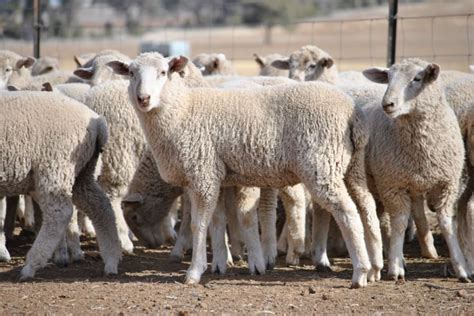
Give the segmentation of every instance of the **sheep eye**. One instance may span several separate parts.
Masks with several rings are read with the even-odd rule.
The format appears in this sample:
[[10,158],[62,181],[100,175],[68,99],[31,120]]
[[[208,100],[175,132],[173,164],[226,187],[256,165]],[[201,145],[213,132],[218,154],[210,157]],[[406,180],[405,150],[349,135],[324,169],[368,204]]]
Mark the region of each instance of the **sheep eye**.
[[166,71],[161,71],[161,75],[164,76],[166,75]]
[[4,70],[7,72],[9,72],[13,70],[11,69],[13,68],[9,67]]
[[421,80],[421,78],[417,76],[417,78],[416,76],[413,80],[413,82],[420,82]]
[[315,69],[316,68],[316,64],[310,64],[308,67],[311,69]]

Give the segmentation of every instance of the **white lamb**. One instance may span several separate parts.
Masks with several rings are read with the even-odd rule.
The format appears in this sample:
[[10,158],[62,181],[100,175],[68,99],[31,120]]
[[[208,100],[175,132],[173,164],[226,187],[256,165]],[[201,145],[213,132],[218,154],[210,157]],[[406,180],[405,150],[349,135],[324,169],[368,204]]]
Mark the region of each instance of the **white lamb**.
[[26,258],[26,264],[21,273],[21,280],[33,277],[37,269],[45,265],[64,236],[66,226],[70,221],[73,210],[72,202],[88,214],[92,219],[97,230],[97,236],[105,266],[105,274],[117,274],[117,266],[121,256],[119,242],[115,225],[109,225],[115,221],[110,203],[94,179],[94,174],[99,154],[107,140],[107,128],[105,120],[80,103],[55,93],[27,92],[2,92],[0,100],[2,108],[0,115],[3,142],[0,157],[0,195],[7,196],[29,194],[39,203],[43,213],[43,223],[35,241]]
[[227,59],[225,55],[221,53],[218,54],[214,53],[210,54],[204,53],[196,56],[193,60],[193,62],[196,66],[201,71],[204,76],[211,75],[236,75],[236,72],[233,66],[231,61]]
[[421,210],[425,209],[422,201],[426,198],[431,209],[436,211],[440,227],[450,250],[451,261],[457,276],[462,282],[468,282],[469,272],[457,239],[455,226],[452,219],[454,205],[457,199],[464,159],[464,149],[462,137],[456,117],[446,101],[442,84],[437,80],[440,70],[438,65],[417,59],[408,59],[394,65],[389,69],[372,68],[364,71],[364,75],[375,82],[388,84],[387,90],[381,103],[375,103],[364,108],[370,123],[371,134],[367,151],[368,172],[373,179],[377,193],[390,217],[391,233],[388,273],[391,278],[404,280],[405,274],[403,255],[404,235],[412,207]]
[[[313,198],[333,214],[342,231],[353,262],[354,269],[352,287],[365,287],[368,277],[373,280],[379,277],[382,265],[380,233],[373,200],[366,187],[364,164],[364,147],[367,140],[363,119],[350,98],[325,83],[311,83],[261,88],[253,90],[222,90],[203,88],[188,89],[177,74],[186,66],[188,59],[182,56],[167,59],[158,54],[148,53],[139,56],[128,65],[119,61],[109,63],[119,74],[130,75],[129,94],[162,177],[167,182],[180,186],[186,186],[192,202],[193,252],[192,264],[187,273],[186,283],[197,283],[206,268],[206,231],[216,206],[221,185],[246,185],[264,187],[280,187],[295,184],[302,181],[309,189]],[[364,239],[364,230],[357,209],[346,188],[346,182],[360,207],[364,217],[368,216],[371,230],[368,236],[372,265],[368,256]],[[263,262],[259,262],[258,271],[264,271]]]

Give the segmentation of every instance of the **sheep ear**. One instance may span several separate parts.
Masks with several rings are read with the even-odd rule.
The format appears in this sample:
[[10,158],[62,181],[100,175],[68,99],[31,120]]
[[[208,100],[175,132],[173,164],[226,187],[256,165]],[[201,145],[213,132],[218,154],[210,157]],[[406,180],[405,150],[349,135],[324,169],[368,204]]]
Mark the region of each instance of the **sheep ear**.
[[127,194],[122,200],[122,203],[128,204],[127,203],[131,204],[136,203],[142,204],[143,202],[143,198],[141,194],[139,193],[129,193],[131,194]]
[[45,68],[39,73],[40,75],[48,73],[54,70],[55,69],[51,66],[49,66]]
[[31,57],[26,57],[17,61],[16,65],[17,69],[20,69],[22,67],[28,68],[32,66],[35,62],[36,61],[35,58]]
[[7,88],[8,91],[20,91],[17,87],[12,85],[8,85]]
[[173,57],[169,60],[168,65],[169,63],[169,72],[170,74],[174,72],[181,73],[179,72],[183,71],[189,61],[187,57],[183,56],[179,56],[177,57]]
[[363,71],[363,75],[368,79],[376,83],[382,83],[380,84],[388,83],[388,69],[386,68],[380,68],[374,67],[376,68],[370,68]]
[[51,84],[52,83],[46,82],[42,84],[42,88],[41,91],[46,91],[50,92],[53,91],[53,88]]
[[288,70],[290,65],[289,64],[289,58],[284,58],[286,59],[281,59],[275,60],[271,63],[271,67],[272,66],[278,69]]
[[95,54],[93,53],[89,53],[79,56],[75,55],[74,58],[75,64],[76,62],[77,67],[83,67],[87,62],[95,57]]
[[262,57],[256,53],[253,54],[255,62],[262,68],[263,66],[264,68],[265,62],[265,61],[263,57]]
[[423,79],[424,83],[431,83],[435,81],[438,77],[440,72],[440,66],[434,63],[431,63],[425,68],[424,73]]
[[119,75],[128,76],[129,76],[129,66],[127,63],[120,61],[115,60],[117,61],[112,61],[107,63],[106,65],[113,69],[114,73]]
[[79,68],[74,71],[73,74],[82,79],[89,80],[91,79],[94,74],[94,72],[91,67],[87,68]]
[[323,67],[330,68],[334,65],[334,60],[330,57],[325,57],[321,59],[321,64]]

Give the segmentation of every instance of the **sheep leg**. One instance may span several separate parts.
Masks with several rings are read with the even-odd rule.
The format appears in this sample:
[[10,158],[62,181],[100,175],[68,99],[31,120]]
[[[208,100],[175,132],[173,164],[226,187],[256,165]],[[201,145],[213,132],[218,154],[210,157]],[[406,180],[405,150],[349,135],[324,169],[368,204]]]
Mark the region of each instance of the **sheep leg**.
[[38,234],[29,252],[27,253],[25,266],[21,270],[20,280],[23,281],[34,277],[36,271],[45,266],[55,250],[64,237],[66,227],[71,219],[73,211],[73,206],[70,197],[60,193],[39,193],[37,199],[42,211],[43,222]]
[[0,262],[7,262],[11,260],[10,254],[9,253],[6,247],[6,240],[4,230],[4,222],[6,214],[6,199],[0,196]]
[[412,242],[417,234],[416,226],[414,220],[413,216],[410,216],[406,232],[405,239],[406,242]]
[[36,234],[40,231],[42,225],[42,221],[43,221],[41,209],[37,202],[33,198],[32,200],[33,204],[34,222],[34,230]]
[[237,205],[238,211],[237,211],[239,223],[242,230],[242,237],[248,253],[248,266],[251,274],[255,274],[255,273],[263,275],[265,272],[265,262],[259,236],[257,214],[257,209],[260,190],[254,187],[243,187],[238,189],[237,190]]
[[[471,282],[468,278],[468,272],[466,261],[460,247],[457,237],[457,229],[453,220],[452,210],[456,196],[450,192],[457,192],[451,188],[444,188],[435,192],[429,197],[443,197],[445,199],[430,201],[430,204],[437,213],[438,223],[448,246],[452,265],[458,278],[462,282]],[[447,194],[448,192],[452,194]]]
[[206,240],[208,228],[218,201],[219,195],[219,191],[206,188],[206,190],[197,190],[187,189],[191,202],[191,228],[193,235],[193,241],[192,262],[186,274],[185,284],[195,284],[199,283],[202,274],[207,270]]
[[78,211],[78,216],[77,214],[78,220],[78,224],[80,232],[90,237],[95,237],[96,235],[95,230],[89,217],[82,212],[83,211]]
[[236,194],[235,190],[232,186],[231,188],[226,188],[224,189],[226,208],[228,224],[228,230],[231,247],[230,250],[232,257],[233,261],[240,261],[243,257],[243,253],[241,232],[238,219],[236,204]]
[[417,228],[417,238],[421,249],[421,253],[422,257],[430,259],[435,259],[438,257],[436,249],[434,245],[434,240],[426,217],[425,208],[425,199],[422,197],[417,197],[412,200],[412,212],[413,218]]
[[73,262],[76,262],[84,260],[84,254],[81,248],[80,241],[80,236],[81,234],[78,223],[78,212],[75,206],[73,210],[72,220],[70,221],[66,230],[66,238],[67,246],[71,254],[71,258]]
[[178,233],[177,240],[170,254],[170,261],[178,263],[182,261],[186,251],[190,249],[192,245],[191,219],[191,206],[188,194],[184,193],[182,196],[182,217],[181,222]]
[[288,225],[288,232],[289,238],[288,243],[291,244],[292,251],[287,251],[286,263],[290,265],[299,265],[299,257],[305,252],[306,212],[306,202],[304,188],[302,184],[299,184],[294,186],[287,186],[280,190],[280,196],[282,200],[286,214],[286,222]]
[[277,255],[276,223],[277,191],[276,189],[268,188],[262,188],[260,192],[260,198],[258,208],[258,218],[260,223],[261,235],[261,244],[265,263],[266,269],[270,270],[274,268]]
[[69,262],[68,245],[67,246],[66,236],[64,232],[61,237],[60,241],[54,252],[53,259],[54,264],[58,267],[60,268],[64,268],[68,266]]
[[33,202],[31,197],[27,195],[24,196],[25,206],[25,214],[24,219],[25,217],[24,223],[25,229],[32,231],[34,231],[35,220],[34,219],[34,211]]
[[471,277],[474,277],[474,193],[470,198],[470,199],[466,207],[460,208],[457,215],[458,229],[458,234],[459,238],[467,263]]
[[134,246],[129,236],[129,228],[126,223],[121,205],[121,197],[111,196],[110,198],[110,202],[112,206],[115,216],[118,234],[122,249],[125,253],[129,254],[133,254]]
[[76,179],[73,189],[73,201],[80,211],[84,211],[90,218],[96,230],[97,239],[102,258],[105,264],[104,271],[106,275],[118,273],[118,264],[121,258],[121,247],[116,226],[114,212],[110,203],[107,197],[95,180],[94,175],[94,170],[98,159],[94,157]]
[[282,229],[282,230],[278,239],[277,246],[277,252],[283,254],[287,252],[288,244],[288,226],[285,219],[285,222]]
[[316,270],[323,271],[327,271],[331,269],[330,264],[327,253],[327,241],[331,216],[331,214],[322,208],[315,202],[313,202],[313,212],[312,235],[312,245],[313,250],[312,257]]
[[403,282],[405,279],[405,274],[403,253],[404,239],[405,233],[410,215],[411,203],[410,197],[404,192],[399,191],[397,192],[387,192],[383,199],[384,207],[390,218],[390,228],[391,232],[390,241],[390,245],[388,263],[388,277],[396,281],[400,278]]
[[226,271],[228,258],[227,257],[227,250],[225,237],[226,227],[226,219],[224,205],[224,194],[221,190],[216,208],[213,215],[209,228],[210,233],[211,237],[211,243],[213,256],[212,265],[212,272],[223,275]]
[[19,202],[19,196],[11,196],[6,198],[6,213],[4,227],[5,235],[7,240],[11,240],[13,237],[15,226],[16,219],[17,215],[17,210]]
[[352,288],[359,288],[367,285],[367,273],[371,267],[364,239],[364,231],[361,218],[355,204],[351,198],[342,179],[340,181],[334,180],[328,183],[324,183],[321,179],[331,179],[319,173],[317,177],[310,178],[305,183],[310,191],[313,199],[331,213],[339,227],[346,243],[353,265]]

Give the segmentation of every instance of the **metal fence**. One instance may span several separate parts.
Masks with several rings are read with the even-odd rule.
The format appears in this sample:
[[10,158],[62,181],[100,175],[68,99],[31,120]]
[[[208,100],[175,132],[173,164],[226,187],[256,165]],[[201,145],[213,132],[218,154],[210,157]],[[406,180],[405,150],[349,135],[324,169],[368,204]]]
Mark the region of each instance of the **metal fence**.
[[[387,17],[365,19],[324,19],[301,21],[284,26],[275,26],[272,31],[272,43],[265,43],[265,27],[250,27],[237,24],[222,27],[213,25],[197,28],[179,28],[163,26],[151,21],[143,21],[142,28],[145,32],[141,35],[131,35],[127,32],[123,22],[110,26],[105,23],[101,25],[83,25],[79,37],[65,38],[53,37],[43,29],[41,45],[41,54],[58,58],[64,68],[72,68],[74,55],[110,48],[117,49],[131,56],[139,53],[140,42],[146,40],[165,42],[178,40],[190,42],[192,56],[204,52],[221,52],[234,61],[239,72],[246,74],[256,73],[256,65],[252,60],[253,53],[265,54],[274,53],[288,54],[304,45],[314,44],[329,52],[337,61],[340,69],[359,69],[374,65],[384,65],[387,58],[388,24]],[[419,57],[437,62],[445,69],[455,69],[467,71],[469,65],[474,63],[473,53],[474,49],[474,13],[429,16],[397,16],[397,60],[407,57]],[[0,48],[13,50],[24,55],[33,55],[33,41],[31,34],[21,39],[9,39],[5,37],[0,37]]]

